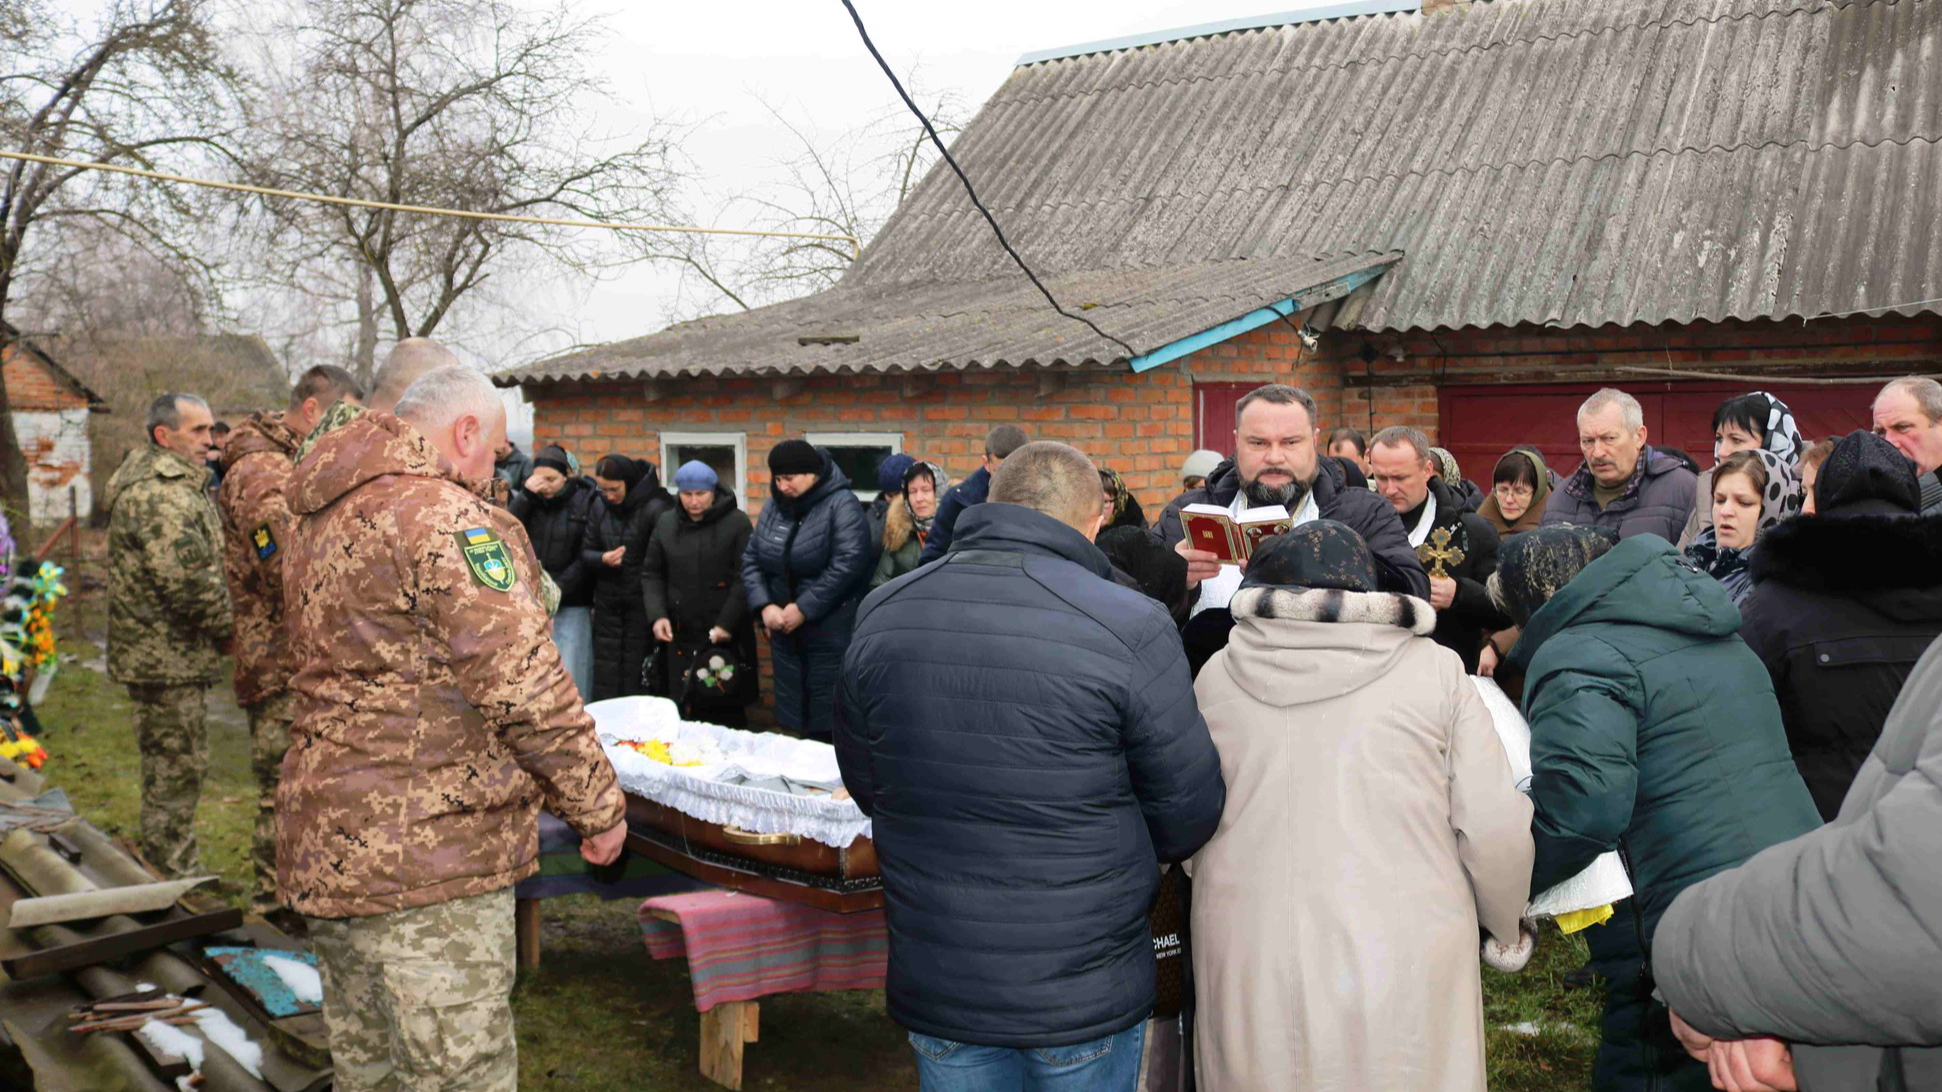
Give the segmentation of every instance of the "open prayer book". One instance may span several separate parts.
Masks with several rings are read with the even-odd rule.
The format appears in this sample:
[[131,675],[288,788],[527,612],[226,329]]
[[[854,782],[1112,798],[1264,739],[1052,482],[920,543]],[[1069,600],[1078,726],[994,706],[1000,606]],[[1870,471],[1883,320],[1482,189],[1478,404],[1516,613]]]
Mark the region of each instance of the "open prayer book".
[[1181,517],[1186,535],[1193,548],[1213,553],[1225,564],[1238,564],[1249,560],[1267,539],[1288,531],[1292,525],[1292,516],[1285,507],[1277,505],[1246,509],[1237,516],[1226,506],[1193,503],[1182,508]]
[[[1529,918],[1553,917],[1566,934],[1610,918],[1612,905],[1632,896],[1633,889],[1618,852],[1608,852],[1595,859],[1586,870],[1548,890],[1534,893],[1523,916]],[[1505,748],[1515,786],[1528,794],[1532,777],[1530,728],[1515,704],[1491,678],[1470,677],[1491,714],[1498,734]]]

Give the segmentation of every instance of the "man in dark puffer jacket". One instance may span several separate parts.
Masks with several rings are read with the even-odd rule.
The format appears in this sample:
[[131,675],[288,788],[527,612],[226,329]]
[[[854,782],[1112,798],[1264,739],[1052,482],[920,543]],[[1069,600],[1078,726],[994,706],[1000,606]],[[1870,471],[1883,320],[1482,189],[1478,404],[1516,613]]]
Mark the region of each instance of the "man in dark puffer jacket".
[[947,558],[886,584],[864,601],[838,697],[836,743],[845,783],[873,825],[888,901],[891,950],[887,1001],[892,1017],[911,1031],[923,1086],[979,1079],[987,1069],[1024,1072],[1028,1089],[1054,1073],[1092,1089],[1130,1090],[1137,1079],[1145,1020],[1155,1003],[1155,969],[1146,917],[1160,882],[1158,862],[1185,859],[1207,841],[1218,824],[1226,792],[1171,618],[1161,606],[1112,582],[1106,558],[1089,541],[1102,519],[1097,472],[1087,457],[1060,443],[1036,443],[1016,450],[994,474],[989,502],[966,511]]

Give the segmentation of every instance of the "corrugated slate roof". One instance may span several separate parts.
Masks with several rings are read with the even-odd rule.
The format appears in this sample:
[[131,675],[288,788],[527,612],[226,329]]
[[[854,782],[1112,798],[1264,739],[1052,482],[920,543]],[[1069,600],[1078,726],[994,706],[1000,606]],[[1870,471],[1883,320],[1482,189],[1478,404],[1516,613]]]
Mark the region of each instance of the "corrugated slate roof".
[[[1239,31],[1021,65],[958,139],[953,150],[1018,249],[1041,274],[1177,269],[1401,252],[1405,260],[1377,282],[1357,325],[1389,331],[1543,323],[1566,326],[1808,316],[1942,297],[1942,0],[1487,0],[1431,16],[1405,12]],[[953,176],[933,170],[835,290],[785,305],[799,319],[825,307],[1018,277]],[[921,320],[910,329],[912,350],[953,365],[955,350],[924,335]],[[662,334],[607,349],[642,354]],[[767,326],[759,312],[721,321]]]
[[[505,378],[519,381],[598,378],[629,379],[724,373],[783,375],[1012,367],[1094,368],[1126,364],[1126,350],[1052,311],[1022,275],[959,283],[907,282],[877,287],[844,283],[831,290],[757,310],[682,323],[651,336],[577,351]],[[1317,291],[1353,274],[1392,266],[1401,255],[1353,255],[1326,261],[1309,258],[1235,259],[1205,264],[1072,273],[1048,278],[1047,285],[1068,311],[1078,311],[1143,354],[1292,297],[1318,302]],[[822,343],[852,337],[854,343]]]

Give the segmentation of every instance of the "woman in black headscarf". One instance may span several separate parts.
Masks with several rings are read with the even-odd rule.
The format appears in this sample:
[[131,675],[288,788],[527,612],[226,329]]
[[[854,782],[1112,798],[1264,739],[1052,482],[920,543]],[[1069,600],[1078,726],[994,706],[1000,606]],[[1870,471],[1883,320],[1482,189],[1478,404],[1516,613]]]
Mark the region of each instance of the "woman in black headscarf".
[[588,522],[581,549],[585,563],[594,573],[593,624],[593,701],[645,692],[642,667],[653,646],[642,588],[642,565],[651,531],[661,515],[673,508],[673,500],[661,484],[653,464],[621,455],[607,455],[597,462],[593,476],[604,502]]

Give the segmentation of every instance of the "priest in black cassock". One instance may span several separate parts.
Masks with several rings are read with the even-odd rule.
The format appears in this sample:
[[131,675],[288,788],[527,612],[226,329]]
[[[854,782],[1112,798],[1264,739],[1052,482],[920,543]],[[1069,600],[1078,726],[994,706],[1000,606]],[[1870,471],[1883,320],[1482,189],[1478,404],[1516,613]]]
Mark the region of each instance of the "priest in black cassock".
[[1430,441],[1419,429],[1395,426],[1379,433],[1372,442],[1368,454],[1375,489],[1397,511],[1409,541],[1430,577],[1431,603],[1438,613],[1433,641],[1459,654],[1468,673],[1475,674],[1486,632],[1507,628],[1511,623],[1492,604],[1484,585],[1496,568],[1500,536],[1485,519],[1471,511],[1433,471]]

